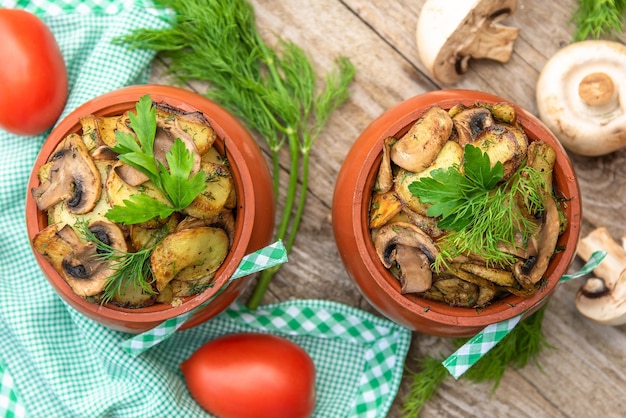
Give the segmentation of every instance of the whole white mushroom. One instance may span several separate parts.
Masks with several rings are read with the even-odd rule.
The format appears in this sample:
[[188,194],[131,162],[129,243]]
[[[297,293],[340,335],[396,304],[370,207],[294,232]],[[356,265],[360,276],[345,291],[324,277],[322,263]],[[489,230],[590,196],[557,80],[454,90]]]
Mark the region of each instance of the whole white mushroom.
[[514,42],[520,30],[499,24],[499,22],[514,12],[517,7],[517,0],[427,0],[421,10],[416,31],[417,46],[421,62],[430,74],[443,84],[455,84],[467,70],[469,59],[489,59],[506,63],[511,57]]
[[552,56],[542,69],[537,83],[536,98],[540,118],[557,137],[566,149],[577,154],[588,156],[598,156],[607,154],[626,146],[626,71],[626,46],[617,42],[602,40],[589,40],[568,45]]

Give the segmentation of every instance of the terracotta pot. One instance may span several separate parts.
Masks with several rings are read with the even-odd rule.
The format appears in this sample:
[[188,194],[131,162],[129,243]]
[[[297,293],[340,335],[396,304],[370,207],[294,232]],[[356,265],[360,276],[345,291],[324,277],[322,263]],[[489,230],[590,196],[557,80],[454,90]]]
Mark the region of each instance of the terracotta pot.
[[368,226],[368,211],[374,183],[382,156],[383,140],[389,136],[400,137],[429,108],[435,105],[448,109],[457,104],[471,105],[477,102],[491,103],[502,102],[507,100],[486,93],[464,90],[442,90],[419,95],[404,102],[386,112],[368,126],[352,146],[339,173],[333,199],[333,228],[338,249],[347,271],[367,300],[380,312],[390,319],[413,330],[439,336],[472,336],[488,325],[523,314],[529,314],[537,310],[555,290],[559,279],[567,270],[576,253],[576,248],[580,234],[581,204],[578,182],[568,156],[554,135],[535,117],[526,111],[516,107],[518,119],[523,125],[530,140],[544,140],[556,149],[558,155],[554,175],[555,186],[562,195],[569,199],[565,208],[570,228],[560,237],[557,245],[565,249],[555,255],[545,275],[546,285],[533,296],[526,298],[511,295],[492,303],[483,309],[460,308],[422,298],[416,295],[401,295],[398,280],[384,268],[375,251]]
[[[35,163],[29,183],[26,206],[27,229],[30,240],[41,230],[47,226],[47,215],[39,210],[29,190],[38,185],[37,171],[46,161],[59,142],[69,134],[81,131],[79,117],[91,114],[98,116],[120,115],[125,111],[133,108],[141,96],[149,94],[154,101],[162,102],[187,111],[202,111],[218,135],[215,147],[224,152],[222,138],[226,145],[226,153],[233,176],[238,202],[236,210],[236,230],[232,247],[217,273],[214,286],[197,295],[185,298],[182,304],[175,307],[165,304],[156,304],[149,307],[134,309],[124,309],[111,304],[101,305],[89,302],[74,293],[66,282],[38,252],[34,251],[35,257],[49,281],[63,299],[78,311],[92,319],[111,328],[127,332],[138,333],[148,330],[168,319],[180,315],[196,308],[215,295],[236,270],[244,256],[269,244],[273,233],[275,211],[271,178],[264,158],[259,148],[245,128],[230,114],[216,104],[195,93],[175,87],[158,85],[139,85],[125,88],[105,94],[82,105],[65,118],[51,133],[45,142]],[[185,329],[200,324],[221,312],[237,298],[252,278],[248,276],[234,281],[209,304],[196,312],[181,328]]]

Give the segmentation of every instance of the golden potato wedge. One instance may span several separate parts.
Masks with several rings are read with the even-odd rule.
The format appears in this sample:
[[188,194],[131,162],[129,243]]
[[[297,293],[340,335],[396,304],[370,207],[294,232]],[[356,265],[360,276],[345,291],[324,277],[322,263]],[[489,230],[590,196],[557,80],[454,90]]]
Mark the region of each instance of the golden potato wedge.
[[226,165],[209,162],[202,162],[201,168],[206,174],[206,189],[187,207],[182,212],[186,214],[201,219],[208,219],[213,217],[219,213],[225,206],[228,201],[232,198],[231,193],[233,192],[234,186],[230,171]]
[[220,228],[206,227],[200,227],[191,229],[185,229],[168,235],[154,250],[150,258],[151,265],[157,288],[160,292],[172,279],[187,281],[197,280],[214,275],[224,260],[228,252],[229,244],[229,239],[226,233]]
[[384,225],[402,210],[402,203],[395,192],[393,190],[383,193],[375,193],[372,197],[372,201],[370,207],[370,228],[378,228]]
[[426,215],[427,205],[421,203],[417,197],[413,195],[409,189],[409,185],[415,181],[430,175],[433,170],[441,168],[447,168],[460,165],[462,158],[463,151],[461,147],[458,143],[451,141],[447,141],[432,164],[424,170],[418,173],[415,173],[402,169],[398,172],[395,178],[395,185],[394,189],[401,201],[408,207],[415,212],[421,215]]
[[116,205],[123,206],[124,204],[124,200],[128,200],[132,194],[145,194],[164,203],[170,204],[165,196],[160,192],[152,182],[148,181],[139,186],[132,186],[122,180],[115,170],[116,167],[123,164],[122,162],[117,162],[109,172],[105,184],[105,189],[111,207]]
[[504,179],[508,179],[517,169],[524,159],[526,155],[528,144],[528,140],[524,131],[511,125],[497,124],[485,129],[472,144],[480,149],[489,156],[492,168],[498,162],[502,162],[504,169]]
[[88,115],[83,117],[79,118],[79,122],[81,126],[82,130],[82,139],[90,153],[92,151],[101,143],[97,122],[97,117],[93,115]]

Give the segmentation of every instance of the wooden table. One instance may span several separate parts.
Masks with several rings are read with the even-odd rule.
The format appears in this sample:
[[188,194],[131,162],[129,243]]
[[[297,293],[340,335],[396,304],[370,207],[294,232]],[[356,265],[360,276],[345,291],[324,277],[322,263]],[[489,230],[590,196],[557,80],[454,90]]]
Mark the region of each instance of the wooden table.
[[[355,306],[375,313],[343,269],[332,234],[331,211],[334,183],[346,154],[359,133],[384,111],[415,95],[444,87],[427,74],[418,57],[415,38],[416,23],[424,0],[254,0],[258,25],[267,42],[274,43],[274,34],[291,39],[308,52],[320,75],[330,71],[335,57],[348,56],[358,69],[349,100],[333,114],[325,130],[312,150],[310,191],[302,225],[289,261],[274,279],[263,303],[296,298],[323,298]],[[582,282],[574,281],[561,285],[545,313],[544,330],[553,349],[544,351],[539,359],[540,366],[532,364],[520,370],[508,369],[497,391],[491,393],[491,384],[474,384],[464,380],[446,379],[437,394],[423,409],[422,417],[626,417],[626,327],[602,326],[582,317],[575,308],[574,297]],[[518,10],[503,23],[521,29],[510,61],[505,64],[488,61],[473,61],[462,81],[452,87],[487,91],[514,102],[536,115],[535,88],[539,73],[547,60],[570,41],[573,31],[569,21],[578,1],[519,0]],[[621,239],[626,223],[625,199],[626,189],[626,149],[603,157],[592,158],[570,155],[578,175],[582,194],[584,219],[583,234],[598,226],[605,225],[616,240]],[[452,351],[451,340],[414,333],[406,363],[408,368],[416,370],[416,359],[428,355],[449,355]],[[407,373],[388,416],[401,417],[402,400],[409,390]],[[167,63],[157,57],[151,81],[166,84],[171,82],[164,74]],[[577,259],[571,267],[574,272],[583,264]],[[202,85],[186,86],[202,93]]]

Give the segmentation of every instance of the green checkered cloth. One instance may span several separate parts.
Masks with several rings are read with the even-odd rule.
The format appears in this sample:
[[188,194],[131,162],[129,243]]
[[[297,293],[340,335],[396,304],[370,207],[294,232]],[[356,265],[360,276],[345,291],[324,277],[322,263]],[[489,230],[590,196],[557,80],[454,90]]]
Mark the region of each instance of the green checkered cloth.
[[[183,331],[171,332],[171,323],[163,324],[145,334],[137,336],[109,329],[80,314],[60,299],[43,275],[33,256],[26,231],[25,202],[30,172],[46,135],[19,137],[0,130],[0,342],[0,417],[191,417],[210,416],[190,397],[178,366],[204,343],[218,336],[239,331],[265,332],[281,335],[298,343],[310,354],[316,364],[318,400],[315,417],[385,417],[397,392],[411,335],[407,329],[354,308],[327,301],[290,301],[264,307],[252,312],[237,304],[204,324]],[[18,7],[34,12],[51,28],[62,50],[69,73],[70,95],[62,117],[92,98],[124,86],[147,82],[154,53],[148,51],[130,50],[110,44],[112,39],[141,27],[159,28],[168,26],[166,17],[141,0],[45,1],[0,0],[0,7]],[[238,271],[250,271],[248,264],[268,266],[269,260],[247,258]],[[185,316],[174,319],[174,329],[186,320]]]
[[[488,352],[510,332],[511,332],[520,321],[523,315],[519,315],[515,317],[495,324],[489,325],[476,335],[469,340],[454,353],[444,360],[442,364],[456,380],[460,377]],[[607,254],[605,251],[596,251],[591,256],[584,266],[577,272],[567,275],[562,276],[559,281],[561,283],[585,276],[593,271],[603,260]]]

